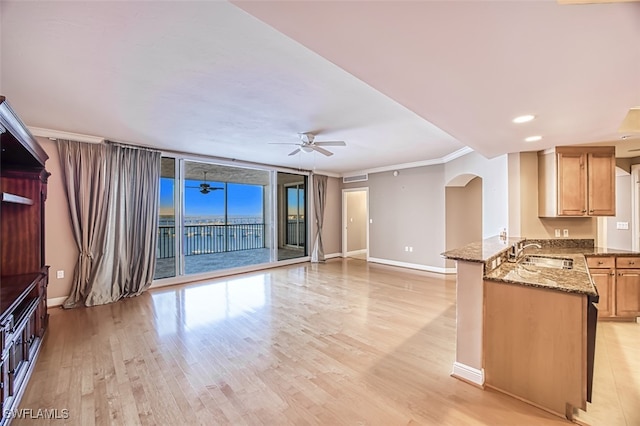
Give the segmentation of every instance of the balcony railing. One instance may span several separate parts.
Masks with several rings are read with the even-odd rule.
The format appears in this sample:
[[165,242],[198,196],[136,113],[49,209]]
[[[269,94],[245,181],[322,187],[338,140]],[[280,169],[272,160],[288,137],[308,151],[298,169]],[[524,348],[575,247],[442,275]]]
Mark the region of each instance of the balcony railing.
[[288,220],[287,227],[287,232],[286,236],[287,244],[295,246],[304,246],[306,237],[306,232],[305,223],[302,221]]
[[[183,243],[185,256],[218,253],[264,248],[265,244],[264,235],[265,223],[256,224],[218,224],[188,225],[184,227],[184,236]],[[157,259],[175,257],[175,227],[170,225],[159,225],[158,232]]]

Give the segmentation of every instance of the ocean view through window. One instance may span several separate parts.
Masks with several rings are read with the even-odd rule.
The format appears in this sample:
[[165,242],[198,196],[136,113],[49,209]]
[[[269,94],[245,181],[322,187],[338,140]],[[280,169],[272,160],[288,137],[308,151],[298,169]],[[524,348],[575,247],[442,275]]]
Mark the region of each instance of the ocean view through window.
[[160,185],[160,214],[158,232],[156,279],[185,275],[206,273],[220,270],[268,263],[305,256],[307,232],[305,219],[306,199],[306,176],[272,171],[163,157]]

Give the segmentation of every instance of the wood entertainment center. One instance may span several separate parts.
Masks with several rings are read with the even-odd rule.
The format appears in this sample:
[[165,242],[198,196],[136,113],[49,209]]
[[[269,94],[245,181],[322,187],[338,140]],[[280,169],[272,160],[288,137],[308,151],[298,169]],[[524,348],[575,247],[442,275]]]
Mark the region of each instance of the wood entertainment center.
[[11,411],[16,410],[34,366],[48,322],[47,303],[48,268],[44,262],[44,206],[47,193],[47,179],[49,175],[44,166],[48,156],[9,105],[5,97],[0,96],[0,134],[1,142],[0,163],[0,347],[2,351],[0,361],[0,400],[2,416],[0,426],[8,424],[11,418]]

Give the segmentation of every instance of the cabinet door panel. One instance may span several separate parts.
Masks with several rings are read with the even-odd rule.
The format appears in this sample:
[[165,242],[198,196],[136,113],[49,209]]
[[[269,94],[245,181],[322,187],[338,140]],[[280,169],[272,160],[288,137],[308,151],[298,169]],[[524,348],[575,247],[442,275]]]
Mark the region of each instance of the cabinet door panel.
[[619,270],[616,282],[616,315],[624,317],[631,317],[640,316],[640,269],[628,269],[624,270]]
[[595,256],[586,258],[587,264],[589,268],[602,269],[608,269],[616,267],[616,259],[613,257],[606,257]]
[[586,189],[587,184],[585,158],[584,154],[576,153],[558,153],[558,215],[565,216],[583,216],[587,214]]
[[591,153],[588,156],[588,214],[598,216],[615,216],[615,157],[609,154]]
[[614,305],[615,273],[613,269],[590,269],[590,273],[593,281],[596,286],[599,295],[598,310],[598,318],[606,318],[614,315]]

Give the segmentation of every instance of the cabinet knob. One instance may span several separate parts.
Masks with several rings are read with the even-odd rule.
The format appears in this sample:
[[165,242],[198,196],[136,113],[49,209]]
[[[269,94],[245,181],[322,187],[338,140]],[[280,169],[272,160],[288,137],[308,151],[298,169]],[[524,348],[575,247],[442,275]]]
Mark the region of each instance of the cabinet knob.
[[629,261],[629,265],[633,265],[636,263],[633,261]]
[[601,265],[605,262],[602,261],[598,261],[598,265]]
[[588,212],[593,213],[594,213],[594,210],[591,210]]
[[580,212],[585,213],[586,213],[586,211],[588,210],[584,209]]

